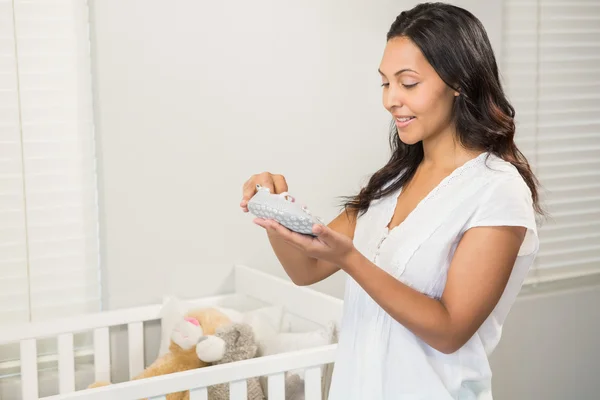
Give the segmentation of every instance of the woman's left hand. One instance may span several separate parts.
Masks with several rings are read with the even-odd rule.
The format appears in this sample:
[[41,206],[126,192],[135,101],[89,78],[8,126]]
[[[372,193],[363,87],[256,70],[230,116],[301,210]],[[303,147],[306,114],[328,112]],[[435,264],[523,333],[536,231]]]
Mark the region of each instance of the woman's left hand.
[[286,242],[302,251],[308,256],[313,258],[325,260],[341,267],[349,257],[356,250],[351,239],[344,235],[331,229],[325,225],[317,224],[313,225],[313,233],[317,236],[315,237],[298,233],[290,230],[276,221],[268,219],[255,218],[254,223],[266,229],[270,234],[275,235]]

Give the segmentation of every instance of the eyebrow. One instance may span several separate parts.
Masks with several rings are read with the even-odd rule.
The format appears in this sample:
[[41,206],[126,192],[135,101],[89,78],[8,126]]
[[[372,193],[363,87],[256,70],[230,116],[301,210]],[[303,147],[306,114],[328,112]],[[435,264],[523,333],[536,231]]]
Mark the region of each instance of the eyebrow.
[[[394,76],[397,76],[405,72],[412,72],[416,74],[418,74],[417,72],[413,70],[408,68],[404,68],[394,73]],[[382,76],[386,76],[385,75],[379,68],[378,71]]]

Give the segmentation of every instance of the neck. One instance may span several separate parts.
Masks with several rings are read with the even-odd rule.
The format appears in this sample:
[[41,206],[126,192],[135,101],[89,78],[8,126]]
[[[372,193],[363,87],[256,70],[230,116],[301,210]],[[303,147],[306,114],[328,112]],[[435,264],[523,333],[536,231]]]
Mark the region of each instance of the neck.
[[423,141],[424,158],[422,163],[425,167],[430,168],[441,169],[451,171],[480,154],[481,152],[467,149],[460,144],[456,138],[456,131],[452,125],[441,133]]

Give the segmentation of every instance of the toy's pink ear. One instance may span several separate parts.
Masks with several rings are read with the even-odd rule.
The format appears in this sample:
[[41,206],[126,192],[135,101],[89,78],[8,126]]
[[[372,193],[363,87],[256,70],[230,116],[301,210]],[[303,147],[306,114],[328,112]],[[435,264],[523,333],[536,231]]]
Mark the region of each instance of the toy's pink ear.
[[199,321],[197,319],[190,317],[185,317],[185,319],[186,321],[191,323],[196,326],[200,326]]

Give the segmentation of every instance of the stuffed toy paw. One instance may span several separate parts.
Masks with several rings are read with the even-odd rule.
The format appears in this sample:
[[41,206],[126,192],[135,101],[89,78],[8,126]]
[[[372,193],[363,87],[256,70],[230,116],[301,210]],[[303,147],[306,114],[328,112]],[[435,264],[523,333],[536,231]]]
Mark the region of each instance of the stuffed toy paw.
[[209,363],[214,363],[221,360],[224,356],[226,351],[226,342],[219,337],[211,335],[200,337],[198,343],[196,346],[196,354],[200,360]]

